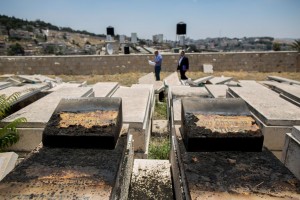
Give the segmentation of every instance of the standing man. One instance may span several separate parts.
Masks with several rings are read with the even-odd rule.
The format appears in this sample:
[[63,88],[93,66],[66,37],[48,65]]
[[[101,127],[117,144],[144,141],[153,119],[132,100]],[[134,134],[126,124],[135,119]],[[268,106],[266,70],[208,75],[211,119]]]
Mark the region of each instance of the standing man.
[[180,72],[181,80],[186,80],[188,79],[185,74],[186,72],[189,68],[189,61],[187,57],[185,56],[185,52],[183,51],[181,51],[181,55],[179,59],[178,64],[177,70],[181,71]]
[[155,66],[155,73],[156,81],[159,81],[160,79],[160,74],[162,62],[162,57],[157,50],[154,52],[155,56],[155,60],[154,58]]

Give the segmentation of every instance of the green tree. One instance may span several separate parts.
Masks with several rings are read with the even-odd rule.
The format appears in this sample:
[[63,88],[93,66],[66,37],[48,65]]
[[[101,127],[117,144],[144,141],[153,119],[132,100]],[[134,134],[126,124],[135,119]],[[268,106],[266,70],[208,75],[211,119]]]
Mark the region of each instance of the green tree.
[[281,45],[278,43],[273,43],[273,50],[276,51],[280,51],[281,49]]
[[7,55],[11,56],[16,55],[24,55],[25,53],[24,48],[18,43],[15,44],[10,46],[7,51]]
[[[16,127],[21,123],[26,122],[26,118],[19,118],[17,119],[0,129],[0,150],[3,151],[3,149],[8,147],[16,143],[19,139],[19,135]],[[10,109],[12,104],[19,98],[20,94],[19,93],[15,93],[8,97],[7,97],[4,95],[0,95],[0,119],[2,119],[7,116],[7,113]]]
[[297,51],[300,52],[300,38],[299,40],[295,40],[292,45],[292,48]]

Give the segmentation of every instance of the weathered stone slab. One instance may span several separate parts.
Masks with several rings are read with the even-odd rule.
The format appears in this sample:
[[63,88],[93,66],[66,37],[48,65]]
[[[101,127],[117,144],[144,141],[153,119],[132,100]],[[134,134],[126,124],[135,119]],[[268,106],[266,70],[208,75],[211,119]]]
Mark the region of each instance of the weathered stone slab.
[[118,89],[119,85],[119,83],[117,82],[99,82],[93,85],[94,96],[97,97],[109,97]]
[[114,149],[119,137],[120,132],[122,125],[122,109],[121,98],[95,97],[82,97],[80,98],[76,98],[62,99],[57,106],[46,126],[43,132],[43,136],[42,141],[44,146],[55,148],[86,148],[109,149]]
[[173,194],[172,185],[172,181],[170,169],[170,164],[168,160],[155,160],[135,159],[133,169],[128,199],[136,200],[143,199],[161,199],[170,200],[174,199]]
[[4,95],[8,97],[9,96],[15,93],[19,93],[20,96],[19,97],[12,105],[13,105],[26,99],[44,90],[46,90],[50,88],[49,85],[40,83],[42,84],[28,84],[21,86],[18,87],[14,86],[10,87],[0,90],[0,95]]
[[140,78],[139,77],[138,83],[141,84],[153,84],[154,86],[155,93],[157,94],[163,91],[164,89],[164,85],[163,81],[156,81],[154,75],[154,73],[152,72],[148,74]]
[[203,64],[203,72],[206,73],[213,73],[213,66],[210,64]]
[[173,99],[175,98],[186,97],[209,97],[209,94],[205,87],[199,87],[181,86],[172,86],[170,89],[171,94]]
[[4,153],[0,153],[0,181],[11,171],[14,169],[18,158],[18,155],[16,153],[12,152],[6,152]]
[[228,87],[232,87],[230,86],[234,87],[238,86],[238,82],[232,80],[230,81],[225,83]]
[[259,125],[263,133],[264,137],[264,141],[263,145],[269,149],[271,151],[282,151],[283,149],[285,137],[285,135],[287,132],[291,132],[292,128],[291,126],[269,126],[263,123],[258,117],[253,114],[253,116],[256,120],[256,121]]
[[154,75],[154,74],[155,73],[151,72],[146,75],[139,78],[138,81],[139,84],[154,84],[155,80],[156,82]]
[[169,114],[172,115],[173,123],[178,124],[182,123],[181,122],[181,99],[187,97],[200,97],[207,98],[209,97],[209,93],[207,92],[206,88],[202,87],[198,87],[180,86],[171,86],[168,93],[168,101],[170,101],[168,104],[168,106]]
[[242,99],[238,98],[222,99],[224,98],[203,98],[193,97],[191,98],[186,98],[182,99],[181,127],[182,135],[187,151],[261,151],[264,138],[260,129],[255,120],[252,116],[246,104]]
[[[265,148],[262,152],[187,152],[183,143],[180,131],[180,126],[175,126],[172,143],[171,151],[172,171],[176,196],[179,199],[203,199],[207,200],[224,199],[253,199],[257,200],[268,199],[300,199],[299,186],[300,182],[273,154]],[[179,180],[175,177],[180,175],[181,179]]]
[[292,85],[284,84],[273,81],[261,81],[262,84],[266,85],[275,91],[286,97],[288,97],[288,99],[293,99],[291,100],[295,101],[300,104],[300,86],[296,85]]
[[187,80],[187,83],[193,86],[197,86],[202,83],[205,83],[209,80],[213,78],[213,76],[208,76],[204,77],[197,79],[193,81],[191,80]]
[[122,199],[128,196],[129,186],[133,163],[133,157],[132,138],[127,139],[128,129],[128,125],[127,128],[122,128],[123,131],[114,150],[86,149],[51,148],[43,147],[41,145],[33,151],[31,153],[28,158],[18,165],[15,170],[3,179],[0,184],[0,199],[91,199]]
[[47,91],[51,92],[56,91],[61,89],[62,88],[69,88],[73,87],[74,88],[81,87],[81,84],[79,83],[63,83],[56,85],[52,88]]
[[173,86],[177,86],[181,85],[181,83],[178,76],[177,72],[174,72],[172,73],[163,80],[165,85],[168,87]]
[[[151,127],[152,107],[154,99],[153,89],[153,85],[138,84],[130,88],[120,87],[111,97],[121,97],[122,99],[123,119],[123,123],[128,123],[129,125],[130,132],[133,136],[134,142],[134,147],[135,151],[143,152],[143,154],[147,154],[149,140]],[[148,89],[152,86],[152,90]]]
[[37,74],[33,75],[18,75],[15,77],[19,79],[23,82],[29,83],[33,83],[50,82],[57,82],[57,80],[43,75]]
[[0,82],[0,90],[11,86],[14,85],[10,82]]
[[27,122],[19,124],[18,131],[20,135],[20,140],[15,144],[8,149],[18,151],[30,151],[34,148],[41,142],[43,129],[46,125],[59,102],[63,98],[70,98],[83,97],[88,96],[92,94],[92,88],[87,87],[83,88],[63,88],[44,97],[25,107],[2,120],[0,124],[2,127],[12,121],[18,118],[23,117],[27,118]]
[[213,98],[226,98],[226,92],[228,88],[228,86],[226,85],[216,85],[206,84],[205,87],[210,94]]
[[209,83],[214,84],[223,84],[227,82],[232,80],[234,78],[230,77],[225,77],[221,76],[223,77],[213,77],[213,78],[208,80]]
[[238,85],[242,87],[257,87],[258,85],[258,88],[260,84],[258,83],[254,80],[239,80]]
[[292,136],[298,140],[299,142],[300,140],[300,126],[294,126],[292,132],[291,131]]
[[14,93],[20,93],[20,97],[21,96],[28,93],[32,92],[36,90],[43,91],[41,90],[46,90],[50,87],[46,84],[25,84],[27,85],[19,86],[14,86],[10,87],[0,90],[0,95],[3,95],[1,94],[8,96],[12,95]]
[[286,82],[290,84],[293,84],[300,85],[300,82],[298,81],[293,80],[277,76],[268,76],[269,81],[270,80],[274,80],[280,82]]
[[300,108],[294,105],[279,97],[277,93],[259,84],[255,85],[257,86],[251,88],[247,87],[229,87],[228,92],[245,100],[248,105],[249,105],[252,112],[265,124],[269,126],[271,125],[278,126],[287,126],[300,125]]
[[292,128],[292,133],[287,133],[285,137],[285,141],[284,148],[282,154],[282,161],[289,170],[300,180],[300,139],[299,141],[300,135],[300,126],[296,126]]
[[27,120],[27,122],[20,125],[20,127],[25,128],[44,128],[46,124],[50,118],[52,114],[59,102],[62,98],[69,98],[84,97],[89,96],[92,92],[92,88],[88,87],[82,87],[80,88],[63,88],[46,96],[31,104],[11,115],[2,120],[3,123],[7,123],[21,117],[25,117]]

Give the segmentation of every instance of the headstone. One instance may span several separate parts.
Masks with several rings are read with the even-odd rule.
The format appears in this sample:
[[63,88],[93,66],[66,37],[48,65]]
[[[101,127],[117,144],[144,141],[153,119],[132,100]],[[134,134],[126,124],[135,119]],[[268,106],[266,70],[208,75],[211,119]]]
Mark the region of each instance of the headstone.
[[223,77],[213,77],[213,78],[208,80],[208,83],[213,84],[223,84],[232,80],[232,77],[227,77],[221,76]]
[[203,72],[206,73],[213,73],[213,66],[210,64],[203,64]]
[[18,155],[16,153],[12,152],[6,152],[4,153],[0,153],[0,181],[10,172],[14,169],[18,158]]
[[287,168],[300,180],[300,126],[294,126],[291,133],[286,133],[285,140],[284,148],[282,154],[282,161]]

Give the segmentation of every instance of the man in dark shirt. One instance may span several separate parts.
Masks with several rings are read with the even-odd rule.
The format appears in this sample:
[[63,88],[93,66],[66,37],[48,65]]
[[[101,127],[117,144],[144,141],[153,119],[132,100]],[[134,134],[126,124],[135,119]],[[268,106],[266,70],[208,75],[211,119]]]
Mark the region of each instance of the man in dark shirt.
[[180,72],[181,80],[186,80],[188,79],[185,74],[186,72],[189,68],[189,61],[187,57],[185,56],[185,52],[183,51],[181,51],[181,55],[179,59],[178,64],[177,70],[181,71]]

